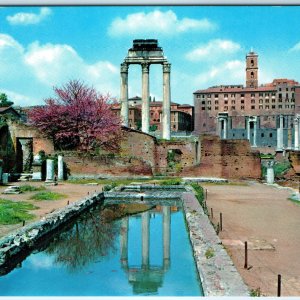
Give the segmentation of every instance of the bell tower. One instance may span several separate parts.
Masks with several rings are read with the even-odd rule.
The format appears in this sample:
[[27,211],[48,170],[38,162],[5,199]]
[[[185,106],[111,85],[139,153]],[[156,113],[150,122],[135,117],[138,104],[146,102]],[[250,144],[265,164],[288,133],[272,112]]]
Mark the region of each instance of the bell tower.
[[246,87],[254,88],[258,87],[258,55],[254,52],[251,50],[252,51],[248,53],[246,57]]

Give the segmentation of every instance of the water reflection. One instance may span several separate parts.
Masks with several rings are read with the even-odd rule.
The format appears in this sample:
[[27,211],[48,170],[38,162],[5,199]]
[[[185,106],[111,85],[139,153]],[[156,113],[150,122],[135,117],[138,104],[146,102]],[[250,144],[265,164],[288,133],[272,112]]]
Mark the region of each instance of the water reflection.
[[112,208],[107,208],[103,210],[98,209],[87,213],[81,218],[76,221],[72,228],[57,235],[45,251],[46,253],[54,256],[54,263],[65,266],[70,272],[79,271],[92,262],[101,260],[104,257],[111,253],[116,252],[115,241],[120,229],[119,223],[110,221]]
[[[162,264],[161,266],[151,265],[149,260],[150,238],[150,211],[142,212],[141,216],[142,220],[141,224],[142,228],[142,235],[141,239],[142,243],[142,260],[140,266],[130,266],[128,259],[128,243],[129,221],[128,217],[123,217],[121,224],[121,252],[120,250],[122,268],[127,274],[129,283],[133,286],[133,294],[142,294],[157,293],[159,287],[163,285],[164,274],[167,272],[170,266],[170,240],[171,236],[170,232],[171,218],[171,210],[170,206],[162,206],[161,209],[163,216],[162,232],[163,236],[163,253]],[[135,247],[137,245],[131,245]]]

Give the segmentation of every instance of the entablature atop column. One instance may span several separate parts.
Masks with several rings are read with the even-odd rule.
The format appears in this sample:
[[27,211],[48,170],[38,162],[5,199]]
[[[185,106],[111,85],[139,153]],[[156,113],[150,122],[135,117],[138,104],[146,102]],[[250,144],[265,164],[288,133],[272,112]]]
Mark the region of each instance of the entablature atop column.
[[148,58],[142,57],[126,57],[123,62],[129,65],[130,64],[163,64],[168,63],[167,59],[163,57],[146,57]]

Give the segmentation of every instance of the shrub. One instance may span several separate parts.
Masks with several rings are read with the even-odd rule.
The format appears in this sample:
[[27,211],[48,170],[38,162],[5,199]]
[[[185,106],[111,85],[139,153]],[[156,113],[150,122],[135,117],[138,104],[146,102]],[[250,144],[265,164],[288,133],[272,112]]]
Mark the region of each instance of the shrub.
[[48,200],[58,200],[62,199],[66,197],[66,195],[53,192],[49,191],[42,191],[33,195],[30,199],[41,201]]
[[28,192],[41,191],[47,189],[43,186],[35,187],[36,186],[26,185],[22,185],[24,186],[20,186],[20,191],[23,192]]

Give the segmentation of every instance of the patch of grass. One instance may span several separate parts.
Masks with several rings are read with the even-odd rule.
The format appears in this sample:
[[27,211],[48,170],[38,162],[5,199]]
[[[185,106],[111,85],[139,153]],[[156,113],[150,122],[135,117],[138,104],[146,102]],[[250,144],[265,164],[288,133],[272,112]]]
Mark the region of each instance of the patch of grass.
[[248,183],[246,182],[238,182],[232,181],[234,182],[205,182],[205,185],[212,185],[210,186],[217,185],[222,185],[237,186],[248,186]]
[[205,253],[206,260],[207,259],[209,259],[215,256],[215,254],[214,249],[210,248],[208,248]]
[[28,203],[23,201],[17,202],[5,199],[0,199],[0,224],[4,225],[15,224],[22,222],[24,220],[30,220],[34,218],[35,216],[27,212],[30,210],[33,210],[38,208],[30,203]]
[[97,183],[101,185],[111,185],[116,184],[116,186],[119,185],[127,185],[134,181],[137,182],[147,182],[153,179],[149,178],[150,179],[138,179],[140,178],[132,179],[91,179],[85,178],[87,179],[69,179],[67,182],[69,183],[78,184]]
[[67,197],[66,196],[66,195],[49,191],[42,191],[33,195],[30,199],[39,201],[52,200],[59,200]]
[[180,185],[184,182],[181,181],[183,180],[179,178],[171,178],[173,179],[168,179],[159,181],[159,184],[162,185]]
[[41,191],[47,189],[43,186],[40,186],[38,187],[30,185],[23,185],[21,186],[20,187],[20,191],[23,192],[28,192]]
[[258,289],[251,289],[250,294],[251,297],[260,297],[261,295],[261,293],[260,288],[256,288]]

